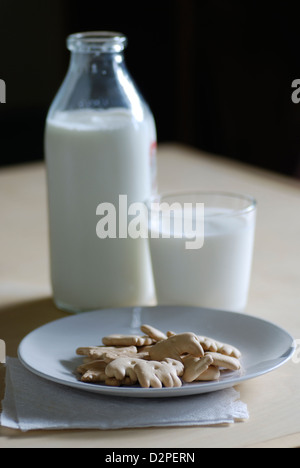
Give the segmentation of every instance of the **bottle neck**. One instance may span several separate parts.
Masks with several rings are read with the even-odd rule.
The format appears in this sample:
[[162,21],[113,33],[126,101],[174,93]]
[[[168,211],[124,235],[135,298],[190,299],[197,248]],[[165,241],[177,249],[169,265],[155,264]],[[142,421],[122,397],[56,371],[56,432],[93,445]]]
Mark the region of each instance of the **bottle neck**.
[[90,109],[104,110],[112,108],[120,108],[129,110],[137,121],[142,121],[144,117],[145,104],[127,69],[124,57],[125,42],[123,37],[103,39],[103,34],[98,33],[95,41],[95,33],[93,33],[93,40],[90,33],[83,41],[82,35],[75,35],[68,38],[68,47],[71,52],[70,66],[67,75],[54,103],[50,111],[54,113],[58,110],[65,110]]
[[72,72],[77,71],[78,73],[87,72],[93,75],[101,75],[104,77],[109,74],[116,72],[117,68],[125,66],[125,61],[123,53],[119,53],[93,52],[89,53],[76,51],[73,51],[71,55],[70,64],[70,69]]
[[102,73],[104,77],[106,73],[110,73],[117,67],[124,64],[124,53],[127,43],[127,39],[122,33],[99,31],[101,32],[90,32],[75,34],[68,37],[67,42],[67,46],[71,53],[70,67],[72,71],[78,69],[79,72],[87,71],[92,74]]

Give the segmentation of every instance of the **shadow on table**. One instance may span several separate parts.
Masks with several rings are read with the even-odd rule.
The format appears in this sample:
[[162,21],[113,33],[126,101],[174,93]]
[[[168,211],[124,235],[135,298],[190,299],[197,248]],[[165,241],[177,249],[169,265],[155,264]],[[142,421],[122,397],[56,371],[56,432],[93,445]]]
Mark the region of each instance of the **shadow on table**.
[[2,306],[0,309],[0,339],[5,341],[7,356],[13,357],[17,357],[17,350],[20,343],[25,336],[37,328],[45,324],[67,316],[67,314],[57,309],[51,298],[41,298],[41,299]]
[[[57,309],[51,298],[42,298],[40,299],[12,304],[0,307],[0,339],[5,342],[6,350],[6,356],[13,357],[17,357],[17,353],[18,347],[23,338],[32,331],[49,322],[65,317],[67,314]],[[0,403],[4,397],[5,385],[5,365],[0,365]],[[1,410],[1,403],[0,405],[0,412]]]

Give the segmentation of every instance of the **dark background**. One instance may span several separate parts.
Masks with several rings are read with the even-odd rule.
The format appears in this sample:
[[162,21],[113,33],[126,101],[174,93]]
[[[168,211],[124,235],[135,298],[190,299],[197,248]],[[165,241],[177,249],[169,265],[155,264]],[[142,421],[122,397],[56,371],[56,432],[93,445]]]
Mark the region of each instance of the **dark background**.
[[129,0],[125,1],[31,0],[0,0],[0,78],[7,82],[7,104],[0,104],[0,166],[42,159],[44,123],[48,109],[67,71],[69,54],[65,46],[66,36],[71,33],[92,30],[119,30],[128,36],[129,44],[126,54],[128,68],[153,111],[157,124],[159,142],[176,141],[282,173],[297,177],[300,171],[300,105],[291,103],[292,81],[300,77],[300,17],[293,4],[287,1],[273,3],[220,0],[152,0],[148,2]]

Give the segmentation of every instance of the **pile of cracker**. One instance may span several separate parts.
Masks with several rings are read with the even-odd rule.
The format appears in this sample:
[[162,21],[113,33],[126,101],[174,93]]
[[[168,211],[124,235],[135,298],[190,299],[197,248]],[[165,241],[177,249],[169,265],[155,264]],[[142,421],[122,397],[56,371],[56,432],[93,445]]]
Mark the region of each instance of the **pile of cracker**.
[[213,381],[219,380],[223,371],[237,371],[241,369],[241,352],[233,346],[219,342],[214,339],[197,335],[193,333],[187,333],[177,334],[173,332],[164,333],[150,325],[142,325],[141,330],[144,335],[111,335],[103,338],[101,346],[78,348],[76,352],[78,356],[84,356],[84,362],[77,370],[81,381],[86,383],[103,384],[110,386],[126,386],[139,385],[144,388],[180,387],[184,384],[189,384],[194,382]]

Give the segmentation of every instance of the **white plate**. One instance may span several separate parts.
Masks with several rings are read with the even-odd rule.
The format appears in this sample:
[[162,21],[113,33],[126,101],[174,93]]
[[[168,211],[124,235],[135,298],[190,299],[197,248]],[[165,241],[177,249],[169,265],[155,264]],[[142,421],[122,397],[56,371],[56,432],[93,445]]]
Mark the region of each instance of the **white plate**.
[[[20,360],[27,369],[41,377],[60,384],[86,391],[114,396],[148,398],[175,397],[207,393],[231,387],[275,370],[289,360],[295,351],[293,338],[284,330],[269,322],[243,314],[186,307],[150,307],[138,309],[102,310],[68,317],[48,324],[32,332],[21,342],[18,352]],[[99,346],[104,336],[116,333],[125,334],[139,332],[140,324],[149,324],[166,332],[171,330],[177,333],[190,332],[211,337],[223,342],[232,344],[240,349],[243,355],[242,362],[243,372],[230,372],[223,375],[220,381],[188,384],[180,388],[144,389],[139,387],[111,387],[80,382],[74,371],[83,360],[75,354],[78,347]]]

